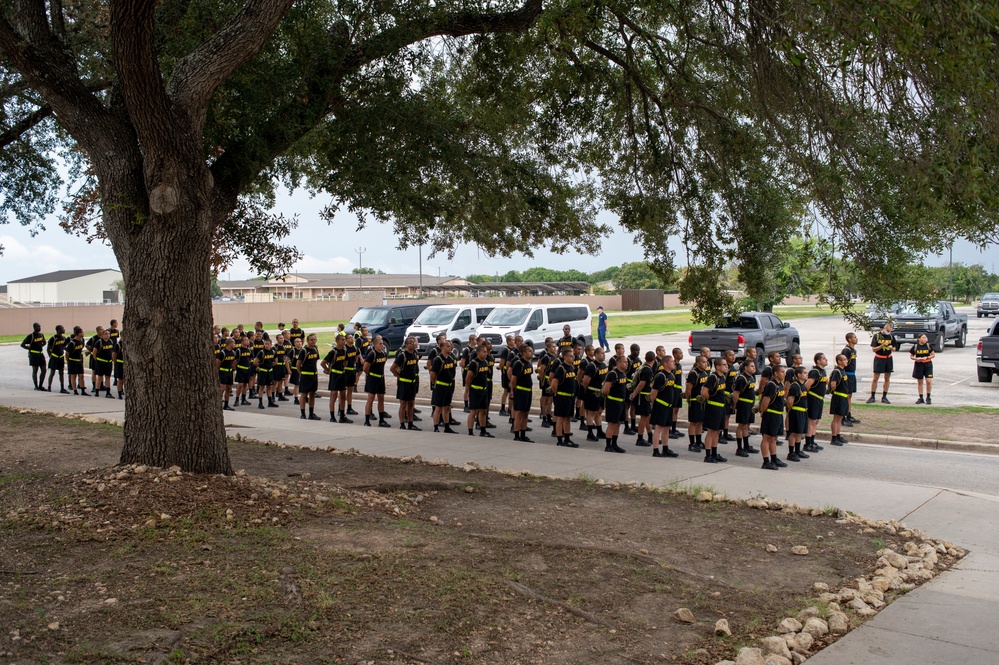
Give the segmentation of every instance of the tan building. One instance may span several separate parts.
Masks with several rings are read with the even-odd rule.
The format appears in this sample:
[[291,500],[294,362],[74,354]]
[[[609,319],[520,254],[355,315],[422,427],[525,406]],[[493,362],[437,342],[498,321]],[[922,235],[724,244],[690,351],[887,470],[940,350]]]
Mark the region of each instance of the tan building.
[[381,274],[291,273],[266,280],[218,281],[218,283],[224,297],[247,301],[262,302],[273,300],[315,300],[404,299],[420,297],[421,291],[423,296],[440,296],[445,293],[470,284],[466,279],[447,276],[442,277],[413,274],[394,275]]
[[16,303],[49,305],[60,304],[95,304],[118,303],[121,295],[118,289],[123,274],[119,271],[114,269],[92,269],[90,270],[63,270],[11,281],[7,284],[7,299]]

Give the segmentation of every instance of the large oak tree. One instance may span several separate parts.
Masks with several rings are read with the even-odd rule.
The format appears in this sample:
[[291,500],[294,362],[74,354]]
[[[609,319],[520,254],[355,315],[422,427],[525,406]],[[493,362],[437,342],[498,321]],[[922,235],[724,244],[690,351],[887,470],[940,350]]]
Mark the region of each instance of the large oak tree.
[[[959,236],[982,242],[996,235],[997,192],[997,7],[976,2],[795,0],[436,0],[0,0],[0,210],[5,218],[33,224],[57,205],[64,163],[75,186],[63,213],[68,227],[109,240],[129,288],[123,321],[133,350],[125,369],[130,395],[122,459],[205,472],[230,472],[209,349],[211,271],[240,254],[262,271],[279,271],[298,255],[280,242],[291,221],[268,213],[278,184],[324,192],[365,219],[395,224],[400,245],[417,240],[442,252],[466,241],[503,255],[537,248],[595,250],[605,229],[594,221],[599,208],[615,211],[655,270],[668,277],[675,265],[664,238],[680,234],[689,254],[681,291],[704,319],[730,305],[715,275],[734,259],[749,289],[769,289],[767,272],[788,238],[803,233],[802,216],[820,219],[840,256],[854,261],[865,293],[880,300],[906,295],[904,265]],[[844,297],[834,278],[825,289],[835,301]]]

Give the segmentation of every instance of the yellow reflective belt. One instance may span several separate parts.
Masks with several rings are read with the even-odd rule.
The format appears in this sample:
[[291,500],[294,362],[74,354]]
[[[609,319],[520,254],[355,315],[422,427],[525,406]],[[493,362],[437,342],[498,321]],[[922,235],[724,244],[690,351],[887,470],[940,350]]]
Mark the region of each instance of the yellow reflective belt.
[[112,361],[108,359],[103,359],[99,357],[96,357],[96,361],[97,360],[101,362],[105,362],[109,363]]
[[602,388],[592,387],[588,387],[588,389],[598,393],[600,393],[602,392]]
[[650,395],[651,393],[651,391],[648,391],[644,392],[640,392],[639,395]]
[[825,395],[820,395],[814,392],[808,390],[807,394],[814,397],[819,399],[823,399]]
[[249,366],[245,366],[237,365],[237,369],[248,370],[249,368]]
[[671,404],[665,401],[658,398],[654,401],[666,407],[670,407],[672,405]]
[[63,358],[63,355],[51,354],[50,357],[59,359]]
[[769,408],[765,411],[768,413],[779,415],[783,415],[782,411],[770,409]]
[[332,369],[331,367],[331,373],[339,374],[343,374],[344,371],[341,369]]
[[43,352],[39,350],[29,350],[30,354],[31,353],[41,354]]
[[409,383],[413,383],[414,379],[405,378],[403,377],[399,377],[398,380],[400,382]]
[[381,374],[369,373],[369,376],[375,378],[383,378],[383,374]]
[[487,388],[487,386],[479,386],[472,384],[474,385],[470,385],[470,388],[474,389],[483,390]]
[[706,404],[711,405],[719,407],[724,407],[725,405],[724,403],[712,401],[709,400]]
[[752,404],[756,401],[755,400],[750,398],[742,398],[740,397],[738,401]]
[[849,398],[849,394],[845,393],[838,392],[834,392],[833,394],[844,398]]
[[230,368],[221,368],[220,366],[219,371],[227,372],[231,372],[233,370]]
[[609,395],[605,397],[609,400],[617,402],[622,402],[625,400],[622,398],[616,397]]
[[571,393],[558,391],[556,394],[559,396],[567,396],[571,397],[574,395]]
[[312,371],[313,372],[307,371],[301,371],[300,374],[303,375],[316,375],[317,373],[318,372]]
[[791,407],[792,410],[805,412],[808,409],[805,407],[800,407],[795,405]]
[[116,362],[120,363],[124,363],[124,360],[122,359],[116,359]]
[[450,383],[440,381],[436,381],[436,385],[446,387],[452,386],[454,382]]
[[521,385],[517,385],[515,389],[530,392],[532,391],[531,387],[526,387]]

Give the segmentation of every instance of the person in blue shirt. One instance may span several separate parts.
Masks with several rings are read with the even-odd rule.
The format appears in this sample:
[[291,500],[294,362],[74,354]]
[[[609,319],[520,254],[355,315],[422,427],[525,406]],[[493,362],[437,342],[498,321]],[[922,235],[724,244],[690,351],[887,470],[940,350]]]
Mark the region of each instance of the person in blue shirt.
[[599,346],[609,353],[610,348],[606,338],[607,332],[607,316],[602,306],[598,306],[598,325],[597,329],[598,335]]

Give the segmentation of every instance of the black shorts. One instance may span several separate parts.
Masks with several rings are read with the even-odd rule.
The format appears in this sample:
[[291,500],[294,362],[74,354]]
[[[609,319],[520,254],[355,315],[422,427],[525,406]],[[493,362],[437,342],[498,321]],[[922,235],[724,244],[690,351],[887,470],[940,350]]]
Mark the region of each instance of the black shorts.
[[847,391],[850,395],[857,393],[857,380],[856,373],[846,375],[846,380],[848,389]]
[[414,401],[418,391],[417,383],[413,382],[408,382],[398,379],[396,394],[396,399],[403,401]]
[[513,392],[513,411],[524,412],[529,411],[533,402],[533,390],[523,390],[516,386]]
[[[916,362],[913,367],[912,378],[919,380],[920,379],[933,379],[933,362]],[[50,368],[51,366],[51,360],[50,362]]]
[[703,424],[705,428],[709,430],[724,430],[725,410],[724,406],[715,406],[710,404],[705,407]]
[[469,410],[479,410],[488,409],[490,404],[489,392],[485,387],[477,388],[474,385],[469,388]]
[[788,429],[791,434],[807,434],[807,416],[806,411],[800,411],[792,407],[788,414]]
[[272,385],[273,383],[270,370],[268,369],[262,370],[258,370],[256,374],[257,379],[256,384],[258,386],[264,387]]
[[355,371],[349,370],[345,370],[343,375],[344,379],[344,387],[347,389],[355,387],[357,385],[358,375]]
[[454,390],[454,385],[451,384],[446,386],[439,385],[435,386],[432,392],[431,401],[432,406],[441,408],[450,407],[452,403]]
[[744,402],[740,401],[737,405],[735,414],[737,424],[751,424],[755,422],[755,415],[752,410],[754,405],[752,402]]
[[84,374],[84,368],[83,361],[81,360],[74,361],[74,360],[67,361],[68,369],[68,373],[71,375],[80,375]]
[[704,409],[703,405],[695,400],[690,400],[688,403],[688,423],[693,424],[699,424],[704,422]]
[[504,391],[508,391],[510,387],[510,383],[509,378],[505,370],[501,371],[501,386]]
[[768,411],[762,414],[760,431],[762,435],[774,437],[779,435],[783,427],[783,414],[776,414]]
[[329,378],[328,389],[333,392],[339,392],[345,389],[344,376],[342,372],[340,373],[331,373]]
[[272,379],[276,382],[280,381],[284,379],[286,375],[286,369],[283,364],[279,364],[274,366],[271,371]]
[[584,398],[584,408],[586,411],[595,412],[601,410],[603,407],[603,396],[600,391],[587,389]]
[[95,371],[98,376],[110,377],[113,370],[111,361],[106,362],[99,360],[95,360]]
[[609,396],[607,396],[604,418],[606,423],[620,423],[625,422],[626,407],[623,398],[620,402]]
[[665,427],[671,425],[672,410],[671,406],[663,405],[658,399],[652,404],[650,420],[650,424],[655,427]]
[[225,371],[220,369],[218,372],[218,380],[220,385],[233,385],[233,371]]
[[635,401],[635,415],[642,417],[651,415],[652,406],[648,395],[643,394],[639,394]]
[[124,376],[124,364],[116,361],[114,364],[113,375],[116,380],[123,380]]
[[682,405],[683,401],[683,390],[678,388],[674,388],[673,393],[671,400],[672,408],[677,409]]
[[811,420],[819,420],[822,418],[824,407],[824,401],[825,400],[808,395],[807,398],[807,417]]
[[843,397],[846,393],[839,395],[834,393],[830,402],[830,414],[834,416],[846,416],[849,411],[848,397]]
[[44,356],[40,353],[29,353],[29,366],[33,367],[37,367],[46,368],[46,361]]
[[300,382],[300,372],[296,369],[291,369],[290,372],[288,381],[292,385],[298,386]]
[[369,374],[366,379],[364,389],[366,394],[381,395],[385,395],[385,388],[384,377],[373,377]]
[[65,359],[60,357],[61,358],[50,357],[48,360],[48,369],[59,370],[63,370],[65,366]]
[[316,393],[318,387],[318,378],[316,374],[301,374],[299,380],[299,390],[300,394]]
[[237,368],[235,372],[235,382],[239,384],[248,384],[251,374],[249,369],[241,369]]
[[875,357],[873,367],[873,374],[891,374],[893,371],[893,357],[889,357],[887,358],[881,358]]
[[571,418],[574,414],[575,397],[571,395],[568,396],[555,394],[554,403],[554,417],[561,418]]

